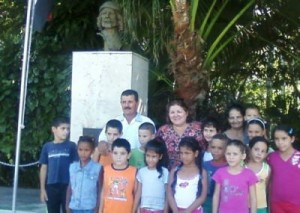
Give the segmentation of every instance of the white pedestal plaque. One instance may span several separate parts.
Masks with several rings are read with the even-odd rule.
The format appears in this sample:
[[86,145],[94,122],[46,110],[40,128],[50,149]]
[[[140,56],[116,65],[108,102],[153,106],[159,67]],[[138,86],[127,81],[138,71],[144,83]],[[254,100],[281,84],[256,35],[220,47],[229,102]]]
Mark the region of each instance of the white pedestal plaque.
[[[123,91],[127,89],[134,89],[139,93],[140,101],[140,112],[146,115],[147,111],[148,91],[148,60],[141,56],[132,52],[118,52],[99,51],[95,52],[73,52],[72,75],[71,116],[71,132],[70,139],[77,143],[79,136],[83,135],[84,130],[90,130],[103,128],[108,120],[114,118],[123,113],[120,104],[120,96]],[[98,135],[100,130],[98,130]]]

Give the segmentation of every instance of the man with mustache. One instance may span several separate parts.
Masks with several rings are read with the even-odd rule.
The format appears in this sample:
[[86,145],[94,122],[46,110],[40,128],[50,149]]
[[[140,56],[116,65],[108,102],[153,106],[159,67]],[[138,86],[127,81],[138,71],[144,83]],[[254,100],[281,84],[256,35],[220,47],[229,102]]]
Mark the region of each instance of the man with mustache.
[[[143,123],[148,122],[152,123],[154,126],[154,122],[149,118],[140,114],[138,111],[139,101],[138,93],[134,90],[129,89],[122,92],[121,97],[121,105],[123,112],[123,114],[114,119],[121,121],[123,128],[123,133],[122,138],[124,138],[128,140],[130,144],[132,149],[138,148],[139,144],[138,130],[140,125]],[[106,139],[105,132],[104,128],[100,134],[98,142],[99,141],[103,140],[105,141]]]

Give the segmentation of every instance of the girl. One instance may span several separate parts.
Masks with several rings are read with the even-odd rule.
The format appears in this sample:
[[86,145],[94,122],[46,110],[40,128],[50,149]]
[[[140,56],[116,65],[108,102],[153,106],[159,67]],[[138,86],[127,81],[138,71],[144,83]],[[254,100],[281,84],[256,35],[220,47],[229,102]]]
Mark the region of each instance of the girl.
[[198,142],[195,138],[191,137],[183,137],[179,144],[179,149],[181,164],[182,165],[172,170],[169,178],[168,189],[168,197],[169,205],[174,213],[182,212],[203,213],[202,206],[207,194],[207,175],[206,171],[202,167],[201,150]]
[[292,213],[296,213],[300,212],[300,201],[299,197],[300,191],[300,152],[293,148],[293,144],[295,140],[295,130],[291,127],[287,125],[280,125],[275,128],[274,133],[274,142],[278,149],[279,150],[272,153],[268,156],[268,162],[271,168],[270,191],[270,196],[271,212],[281,213],[288,212]]
[[78,141],[77,150],[80,161],[79,162],[75,162],[70,165],[70,183],[67,192],[66,212],[78,213],[80,212],[91,213],[98,212],[99,202],[99,197],[101,178],[100,172],[102,172],[101,165],[93,161],[91,157],[95,147],[95,143],[92,137],[86,136],[81,136]]
[[140,213],[167,213],[166,191],[166,187],[168,180],[168,170],[166,169],[167,165],[167,155],[166,148],[164,143],[155,139],[148,142],[145,147],[145,159],[146,167],[141,168],[137,174],[138,185],[137,183],[137,191],[135,196],[134,207],[134,212],[136,212],[140,202]]
[[249,144],[250,152],[250,157],[247,163],[246,162],[246,167],[250,169],[255,173],[259,180],[259,182],[255,184],[256,191],[257,209],[257,213],[267,213],[267,204],[266,189],[270,175],[270,170],[269,165],[265,162],[265,158],[267,157],[269,142],[263,137],[255,137],[250,140]]
[[225,155],[228,165],[229,166],[218,169],[212,178],[215,180],[215,189],[213,197],[213,213],[230,213],[234,212],[243,213],[249,213],[249,197],[250,199],[250,213],[256,213],[256,205],[255,184],[258,180],[255,174],[250,169],[242,167],[243,161],[246,157],[246,147],[242,141],[236,140],[230,140],[227,145],[225,151]]
[[266,125],[264,121],[260,118],[253,118],[249,120],[248,119],[246,126],[247,134],[250,141],[253,137],[258,136],[265,137],[266,133]]

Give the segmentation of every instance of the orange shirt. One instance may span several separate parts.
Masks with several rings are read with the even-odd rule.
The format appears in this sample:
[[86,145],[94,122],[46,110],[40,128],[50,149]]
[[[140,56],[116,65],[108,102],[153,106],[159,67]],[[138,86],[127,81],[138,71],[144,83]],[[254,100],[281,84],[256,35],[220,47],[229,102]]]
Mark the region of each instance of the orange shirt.
[[107,155],[101,155],[99,161],[100,164],[104,167],[107,165],[111,165],[113,163],[110,151]]
[[129,166],[125,169],[119,170],[114,169],[112,165],[108,165],[104,167],[103,198],[102,203],[103,201],[103,213],[130,213],[132,212],[134,197],[134,192],[136,172],[137,171],[135,167]]

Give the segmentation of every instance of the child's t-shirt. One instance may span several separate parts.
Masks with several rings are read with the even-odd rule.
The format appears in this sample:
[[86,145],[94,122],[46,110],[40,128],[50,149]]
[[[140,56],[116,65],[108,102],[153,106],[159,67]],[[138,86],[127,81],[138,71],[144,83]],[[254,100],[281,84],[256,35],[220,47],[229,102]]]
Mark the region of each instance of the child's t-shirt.
[[154,211],[155,210],[164,210],[166,199],[166,195],[165,197],[166,192],[165,188],[168,181],[168,171],[167,169],[163,167],[162,170],[162,174],[160,178],[158,178],[160,174],[159,173],[156,169],[151,170],[147,167],[144,167],[138,170],[137,179],[142,185],[141,203],[140,207],[150,209]]
[[99,162],[103,167],[109,165],[111,165],[113,163],[111,153],[110,151],[109,153],[106,154],[108,155],[100,155]]
[[137,169],[135,167],[129,166],[124,169],[120,170],[114,169],[112,164],[104,167],[103,198],[102,203],[103,201],[103,213],[130,213],[132,212],[134,197],[135,178]]
[[238,212],[242,213],[243,212],[249,212],[249,187],[255,184],[258,180],[255,174],[252,170],[245,168],[238,174],[234,175],[228,172],[228,167],[224,167],[217,170],[213,176],[213,180],[220,185],[220,199],[218,212],[227,213]]
[[300,201],[299,197],[300,193],[300,151],[295,150],[294,154],[288,159],[286,161],[281,158],[280,153],[276,151],[272,153],[268,156],[268,162],[271,168],[271,191],[270,198],[271,202],[288,202],[296,205],[300,205]]
[[77,160],[78,160],[76,145],[74,142],[66,141],[65,141],[61,143],[56,143],[52,142],[48,142],[43,146],[40,157],[39,162],[41,164],[46,164],[47,166],[47,184],[53,184],[57,183],[68,184],[69,182],[69,167],[71,163]]
[[129,160],[129,165],[133,166],[137,168],[141,168],[145,166],[144,155],[145,155],[143,151],[138,148],[131,150],[131,156]]

